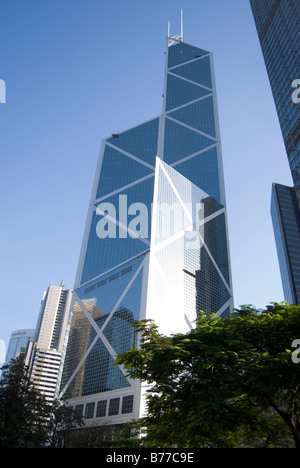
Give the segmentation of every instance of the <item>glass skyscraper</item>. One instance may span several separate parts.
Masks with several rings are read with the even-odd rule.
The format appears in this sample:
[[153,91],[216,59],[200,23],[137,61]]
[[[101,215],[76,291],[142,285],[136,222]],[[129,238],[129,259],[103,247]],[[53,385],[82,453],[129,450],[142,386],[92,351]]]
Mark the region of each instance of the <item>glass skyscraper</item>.
[[201,310],[206,313],[227,316],[232,310],[233,302],[227,230],[226,207],[212,53],[185,43],[180,39],[168,38],[166,57],[163,110],[161,115],[131,129],[105,139],[102,144],[90,204],[74,290],[74,305],[61,384],[61,392],[71,405],[81,411],[88,424],[119,424],[140,416],[143,411],[143,389],[139,383],[131,381],[121,367],[114,365],[116,355],[139,345],[132,323],[144,319],[154,319],[162,333],[184,332],[192,329]]
[[[298,303],[300,299],[299,293],[300,249],[299,227],[300,221],[300,87],[300,0],[250,0],[253,14],[274,100],[286,150],[294,187],[284,187],[279,184],[273,184],[272,195],[271,212],[279,263],[285,299],[290,303]],[[299,204],[295,204],[295,196]]]
[[285,300],[291,304],[300,304],[300,298],[300,221],[298,205],[294,188],[273,183],[271,210],[275,237],[281,273]]
[[250,0],[256,26],[276,107],[289,162],[298,201],[300,204],[300,88],[298,91],[300,84],[300,4],[299,0]]

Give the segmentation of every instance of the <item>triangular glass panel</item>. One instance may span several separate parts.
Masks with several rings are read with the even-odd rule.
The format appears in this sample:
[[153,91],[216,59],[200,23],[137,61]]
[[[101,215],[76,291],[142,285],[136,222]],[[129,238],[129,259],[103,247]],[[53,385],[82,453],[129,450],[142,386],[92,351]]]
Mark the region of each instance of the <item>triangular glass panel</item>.
[[211,93],[210,91],[202,87],[189,82],[181,78],[178,78],[168,73],[167,84],[166,109],[166,111],[175,108],[192,101],[205,96]]
[[135,156],[143,161],[155,166],[155,157],[157,153],[158,135],[159,119],[155,119],[126,131],[119,134],[115,134],[112,138],[107,139],[107,141],[121,149]]
[[231,296],[223,281],[204,246],[202,246],[200,254],[200,266],[199,270],[194,272],[196,287],[196,296],[197,314],[201,311],[211,314],[216,313],[227,303]]
[[[125,353],[130,348],[137,346],[137,335],[136,331],[133,327],[133,322],[140,320],[140,312],[143,272],[141,270],[118,305],[117,309],[112,313],[103,330],[103,334],[117,354]],[[119,296],[123,291],[119,290]]]
[[169,47],[168,52],[168,68],[173,67],[194,59],[209,54],[207,51],[182,42],[179,42]]
[[203,132],[208,135],[214,137],[216,136],[213,97],[208,97],[187,106],[181,108],[175,111],[168,114],[171,117],[190,126],[191,127]]
[[[100,337],[94,345],[89,354],[86,360],[84,368],[84,373],[82,385],[82,396],[95,394],[118,389],[129,387],[130,385],[128,381],[118,366],[114,366],[115,362]],[[96,337],[95,332],[90,335],[90,343]]]
[[[185,200],[181,198],[180,187],[172,179],[168,173],[167,177],[163,170],[160,166],[158,173],[157,198],[156,210],[154,206],[153,214],[156,218],[156,222],[155,243],[157,244],[162,241],[166,241],[173,236],[189,228],[192,224],[192,220],[191,207],[184,205]],[[161,164],[165,167],[169,168],[169,166],[164,165],[163,162]]]
[[[149,248],[151,225],[151,205],[153,201],[154,176],[129,188],[120,193],[114,195],[97,204],[92,216],[89,232],[81,282],[82,284],[92,279],[122,263],[140,254]],[[141,239],[137,238],[134,234],[140,235]],[[108,215],[103,215],[104,211]]]
[[[145,257],[143,254],[140,257],[124,264],[114,269],[76,290],[77,294],[84,298],[84,301],[91,301],[95,309],[97,308],[99,312],[95,320],[100,330],[103,327],[109,315],[114,309],[119,300],[122,293],[129,285]],[[129,298],[133,295],[131,294],[124,298],[118,307],[121,307],[129,309],[134,313],[134,319],[139,320],[139,308],[135,297],[136,303],[133,304],[129,303]],[[135,280],[133,284],[136,284],[136,278]]]
[[[67,350],[62,377],[61,386],[61,391],[65,386],[88,350],[90,338],[93,328],[85,313],[83,311],[79,302],[75,301],[72,313],[72,318],[70,332],[68,340]],[[84,364],[83,362],[67,389],[65,396],[67,398],[74,398],[82,396],[82,391],[81,386],[84,373]],[[88,299],[82,301],[84,306],[93,318],[96,319],[99,315],[99,311],[95,306],[93,300]]]
[[[204,240],[221,274],[230,288],[230,279],[228,259],[228,253],[226,237],[226,231],[225,214],[221,213],[209,221],[205,222],[203,229]],[[206,212],[205,217],[217,212],[222,206],[213,199],[211,199],[206,201],[204,209]]]
[[218,161],[217,148],[215,147],[174,166],[174,168],[193,183],[218,201],[220,201],[220,187],[219,170]]
[[194,62],[188,63],[179,67],[172,69],[172,73],[181,76],[190,80],[196,83],[200,84],[209,88],[212,88],[212,83],[210,63],[210,57],[208,56]]
[[96,199],[100,198],[137,180],[151,173],[151,169],[141,164],[106,144],[103,160],[97,192]]
[[181,125],[166,118],[165,121],[164,158],[165,163],[170,164],[186,157],[214,144],[215,142],[210,138],[193,131],[193,130]]

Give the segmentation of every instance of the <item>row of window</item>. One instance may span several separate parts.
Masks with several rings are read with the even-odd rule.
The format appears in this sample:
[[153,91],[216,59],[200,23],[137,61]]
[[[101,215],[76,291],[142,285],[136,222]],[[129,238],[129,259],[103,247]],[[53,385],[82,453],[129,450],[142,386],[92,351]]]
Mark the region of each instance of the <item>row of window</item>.
[[121,403],[121,398],[119,397],[108,400],[101,400],[97,402],[92,402],[84,404],[76,405],[74,409],[85,419],[90,419],[103,417],[110,416],[115,416],[119,414],[128,414],[133,412],[133,404],[134,396],[132,395],[122,397],[122,406]]
[[95,289],[104,285],[105,284],[109,283],[114,280],[132,271],[132,266],[130,266],[119,272],[109,277],[102,280],[96,284],[93,285],[87,288],[87,289],[83,292],[88,293]]

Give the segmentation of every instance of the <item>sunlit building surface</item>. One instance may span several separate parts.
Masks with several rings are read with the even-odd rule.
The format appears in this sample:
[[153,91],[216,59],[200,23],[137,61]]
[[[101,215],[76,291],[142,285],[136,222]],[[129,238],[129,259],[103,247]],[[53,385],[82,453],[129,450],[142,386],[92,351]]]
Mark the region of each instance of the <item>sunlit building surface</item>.
[[74,306],[61,384],[61,394],[83,414],[87,424],[122,424],[143,414],[143,391],[139,383],[131,381],[121,367],[114,365],[116,355],[138,345],[138,339],[131,324],[142,319],[153,319],[162,333],[185,332],[193,328],[197,317],[201,310],[208,314],[227,316],[232,310],[232,290],[227,231],[226,208],[212,53],[183,42],[181,38],[169,38],[166,53],[165,84],[162,115],[122,133],[114,134],[102,142],[74,289]]
[[34,385],[50,403],[57,396],[61,371],[62,356],[65,351],[65,338],[69,320],[73,291],[65,288],[63,281],[60,286],[50,285],[44,293],[41,303],[34,338],[28,345],[26,353],[25,363],[28,367],[30,372],[30,377]]

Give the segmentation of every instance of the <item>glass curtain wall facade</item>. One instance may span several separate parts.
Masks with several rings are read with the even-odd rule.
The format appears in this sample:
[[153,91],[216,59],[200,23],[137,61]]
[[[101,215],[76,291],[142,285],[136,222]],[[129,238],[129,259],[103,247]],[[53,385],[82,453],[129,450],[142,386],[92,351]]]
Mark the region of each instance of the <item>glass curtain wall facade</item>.
[[[300,298],[297,292],[297,285],[299,281],[298,274],[300,267],[300,259],[296,251],[300,251],[300,238],[291,232],[291,218],[295,233],[300,215],[300,87],[300,5],[299,0],[250,0],[253,14],[271,87],[291,171],[294,187],[284,187],[279,184],[274,184],[272,192],[271,213],[285,300],[291,303],[298,303]],[[294,201],[295,195],[298,202],[298,208]],[[292,197],[293,189],[295,192]]]
[[250,0],[253,14],[274,99],[285,145],[298,201],[300,204],[300,98],[300,90],[296,91],[300,85],[300,0]]
[[283,286],[285,299],[289,304],[300,304],[300,299],[300,218],[296,195],[294,189],[280,184],[273,184],[271,209],[274,231]]
[[17,330],[12,332],[6,355],[5,365],[8,365],[12,359],[20,359],[21,356],[25,357],[26,350],[29,342],[33,340],[35,333],[35,329],[24,330]]
[[131,129],[105,139],[101,147],[79,263],[73,297],[74,305],[61,384],[61,394],[82,413],[88,424],[118,424],[141,416],[143,409],[143,392],[140,384],[129,379],[121,367],[113,366],[116,354],[124,352],[130,347],[138,347],[138,339],[132,326],[133,322],[144,319],[154,319],[163,333],[183,332],[192,328],[200,310],[224,316],[232,311],[232,293],[223,174],[212,53],[181,41],[167,41],[163,110],[161,115]]

